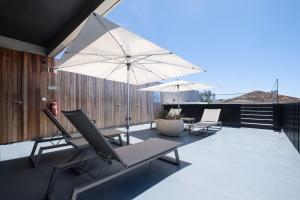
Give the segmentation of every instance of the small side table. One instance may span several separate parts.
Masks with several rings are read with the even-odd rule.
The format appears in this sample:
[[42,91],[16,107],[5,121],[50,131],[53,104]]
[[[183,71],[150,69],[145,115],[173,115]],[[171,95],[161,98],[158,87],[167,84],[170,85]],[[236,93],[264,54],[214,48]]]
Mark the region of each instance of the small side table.
[[188,124],[188,131],[190,132],[192,127],[191,124],[193,124],[195,120],[195,118],[180,118],[184,121],[183,122]]
[[194,123],[195,119],[196,118],[181,118],[184,122],[190,124]]

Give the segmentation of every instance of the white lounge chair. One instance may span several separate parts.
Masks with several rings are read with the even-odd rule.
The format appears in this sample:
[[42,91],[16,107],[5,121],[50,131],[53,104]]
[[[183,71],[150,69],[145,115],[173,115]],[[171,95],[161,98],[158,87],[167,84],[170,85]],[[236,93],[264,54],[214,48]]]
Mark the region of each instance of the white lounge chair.
[[221,109],[205,109],[202,116],[201,121],[194,123],[188,125],[189,129],[189,133],[192,134],[192,129],[197,128],[198,128],[201,130],[199,131],[204,130],[206,131],[206,135],[208,135],[209,131],[213,131],[216,132],[222,129],[222,122],[218,120],[221,112]]

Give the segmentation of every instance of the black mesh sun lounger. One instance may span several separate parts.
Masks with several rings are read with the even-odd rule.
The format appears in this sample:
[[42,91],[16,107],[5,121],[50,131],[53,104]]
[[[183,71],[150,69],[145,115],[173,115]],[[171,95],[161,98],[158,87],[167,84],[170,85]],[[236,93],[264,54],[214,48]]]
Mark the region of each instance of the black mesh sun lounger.
[[[77,199],[77,197],[80,193],[99,185],[134,169],[159,158],[178,165],[180,162],[177,148],[182,143],[157,138],[153,138],[139,143],[119,147],[114,149],[108,141],[100,134],[98,129],[94,125],[80,109],[75,111],[64,111],[62,112],[88,142],[95,152],[95,156],[90,158],[99,158],[104,161],[104,165],[100,168],[99,173],[95,176],[87,173],[95,179],[93,182],[80,187],[74,188],[73,190],[71,199]],[[57,166],[53,171],[48,187],[46,198],[53,197],[53,189],[54,187],[56,174],[60,171],[78,166],[83,161],[87,161],[87,159],[69,162],[61,166]],[[99,177],[104,169],[113,160],[118,161],[123,166],[122,170],[105,178],[99,179]],[[175,159],[164,156],[173,151],[175,154]]]
[[[79,155],[81,150],[89,146],[88,142],[84,139],[80,133],[69,134],[66,130],[51,112],[46,108],[43,111],[50,121],[56,126],[58,130],[57,134],[50,138],[41,138],[35,139],[35,144],[34,142],[33,148],[29,157],[34,167],[36,167],[38,164],[42,155],[43,151],[67,146],[71,146],[78,150],[79,150],[78,155]],[[101,132],[106,138],[119,137],[119,140],[122,146],[122,144],[121,135],[122,131],[114,130],[106,130],[102,132]],[[35,155],[36,149],[37,151],[38,144],[42,143],[46,143],[44,142],[49,142],[52,144],[51,145],[40,147],[37,155]],[[62,144],[61,141],[66,141]]]

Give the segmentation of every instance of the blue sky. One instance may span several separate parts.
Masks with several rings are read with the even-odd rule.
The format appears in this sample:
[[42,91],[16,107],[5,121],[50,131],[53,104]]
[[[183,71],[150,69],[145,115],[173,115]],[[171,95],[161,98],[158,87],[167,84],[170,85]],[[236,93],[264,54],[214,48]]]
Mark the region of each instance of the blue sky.
[[192,63],[205,68],[208,72],[184,77],[182,79],[217,85],[221,87],[212,91],[218,94],[229,93],[243,93],[258,89],[267,91],[271,90],[276,78],[279,78],[279,93],[300,97],[300,11],[300,0],[183,0],[123,0],[107,17],[116,23],[141,36],[179,55]]

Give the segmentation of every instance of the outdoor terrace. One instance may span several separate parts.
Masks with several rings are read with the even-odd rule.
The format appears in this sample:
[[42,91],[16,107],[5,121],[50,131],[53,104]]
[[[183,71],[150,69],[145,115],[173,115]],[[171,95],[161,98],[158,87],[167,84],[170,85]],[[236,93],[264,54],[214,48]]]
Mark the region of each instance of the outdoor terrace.
[[[207,137],[190,135],[185,132],[178,138],[173,138],[160,136],[155,129],[150,130],[148,124],[135,126],[131,128],[132,143],[152,137],[160,137],[180,141],[184,144],[179,149],[181,163],[180,167],[159,160],[155,161],[107,183],[92,189],[80,195],[79,199],[150,199],[249,199],[296,200],[300,199],[300,158],[298,153],[290,142],[285,134],[268,130],[245,128],[231,128],[225,127],[220,131]],[[69,150],[49,153],[44,156],[38,168],[32,168],[29,161],[25,156],[29,155],[32,143],[28,142],[1,146],[1,159],[16,156],[12,149],[19,148],[19,158],[0,162],[0,175],[1,199],[43,199],[53,166],[64,162],[72,155],[73,151]],[[55,189],[58,199],[68,199],[73,187],[89,182],[91,178],[85,175],[77,176],[67,170],[59,175]],[[120,166],[115,163],[106,171],[104,176],[116,172]],[[93,171],[100,162],[96,161],[92,166]]]

